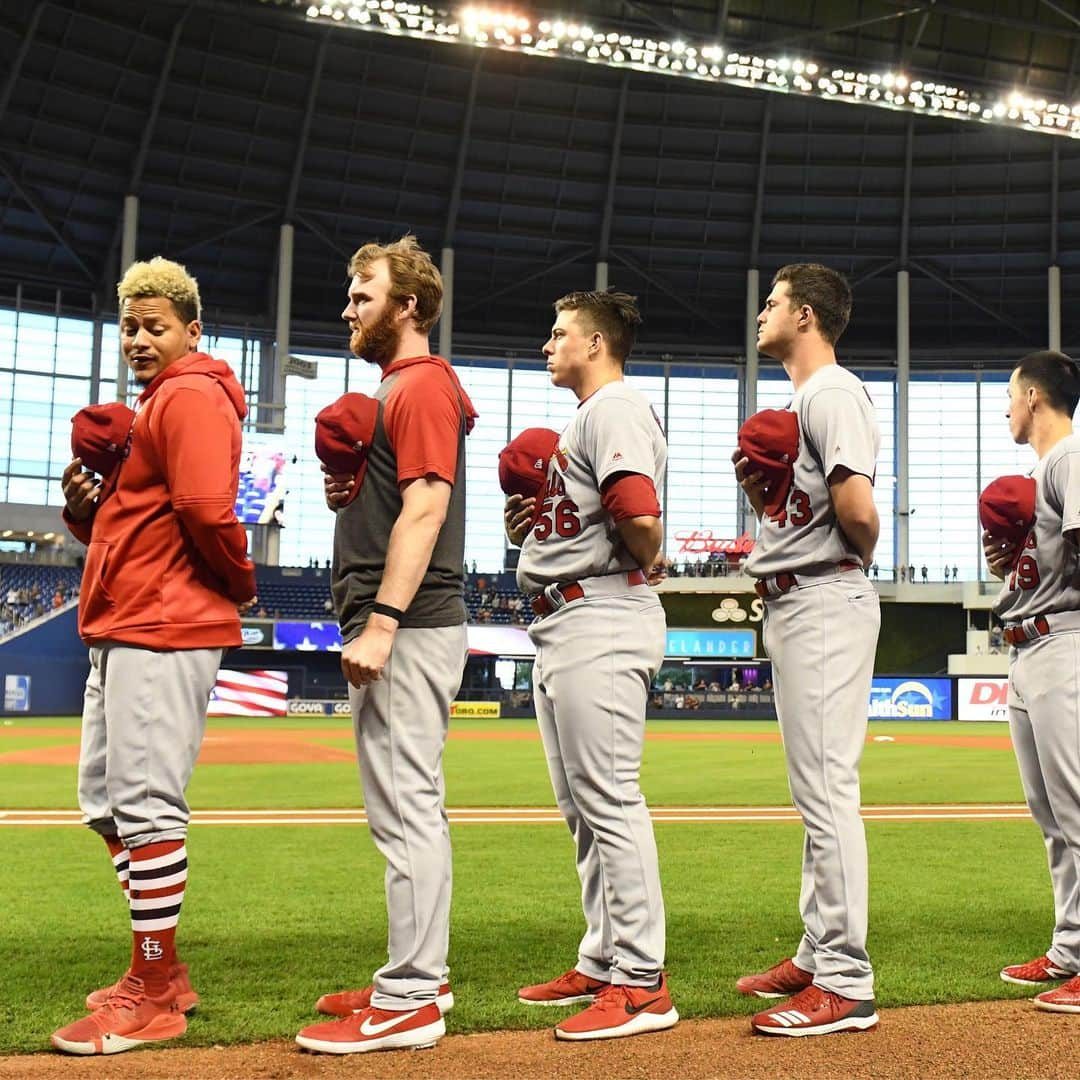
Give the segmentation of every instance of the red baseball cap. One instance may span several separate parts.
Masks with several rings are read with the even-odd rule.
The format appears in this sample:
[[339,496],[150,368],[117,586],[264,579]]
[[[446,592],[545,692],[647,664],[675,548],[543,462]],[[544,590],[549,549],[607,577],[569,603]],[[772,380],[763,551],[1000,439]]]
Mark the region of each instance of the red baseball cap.
[[72,436],[71,441],[73,456],[80,458],[87,468],[106,478],[125,456],[128,437],[136,416],[135,412],[123,402],[115,401],[83,407],[72,418]]
[[748,473],[762,472],[766,485],[766,514],[775,515],[785,506],[793,480],[793,471],[799,448],[799,431],[797,414],[789,410],[763,410],[746,419],[738,431],[738,443],[741,454],[749,460]]
[[315,451],[321,462],[334,474],[354,474],[355,484],[344,505],[348,504],[358,495],[366,472],[368,452],[373,441],[379,409],[379,400],[360,393],[346,393],[317,414],[315,422]]
[[1014,542],[1021,547],[1035,521],[1036,483],[1032,477],[1019,475],[1007,475],[996,479],[987,486],[979,497],[979,518],[983,528],[997,539]]
[[519,433],[499,454],[498,470],[500,486],[506,495],[518,494],[525,498],[536,497],[545,481],[549,461],[558,444],[559,434],[553,430],[542,428],[528,428]]

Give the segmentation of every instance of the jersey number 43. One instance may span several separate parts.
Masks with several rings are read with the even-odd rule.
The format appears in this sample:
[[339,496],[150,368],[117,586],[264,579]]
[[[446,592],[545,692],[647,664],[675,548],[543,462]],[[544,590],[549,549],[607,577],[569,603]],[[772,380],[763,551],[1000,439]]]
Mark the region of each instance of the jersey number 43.
[[783,527],[789,522],[795,526],[802,526],[808,524],[812,520],[813,514],[809,494],[799,489],[792,489],[789,496],[787,508],[780,509],[776,514],[770,515],[770,520],[779,527]]

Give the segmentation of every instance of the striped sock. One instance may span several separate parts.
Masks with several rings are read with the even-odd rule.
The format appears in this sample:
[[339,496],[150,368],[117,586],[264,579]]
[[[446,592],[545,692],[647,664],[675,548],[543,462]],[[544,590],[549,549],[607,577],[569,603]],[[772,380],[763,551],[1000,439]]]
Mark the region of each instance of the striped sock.
[[103,837],[108,849],[121,888],[127,900],[129,893],[129,852],[117,836],[108,836]]
[[167,990],[169,970],[176,961],[175,935],[187,879],[186,845],[183,839],[150,844],[130,850],[129,883],[129,898],[133,936],[131,973],[143,981],[148,996],[157,997]]

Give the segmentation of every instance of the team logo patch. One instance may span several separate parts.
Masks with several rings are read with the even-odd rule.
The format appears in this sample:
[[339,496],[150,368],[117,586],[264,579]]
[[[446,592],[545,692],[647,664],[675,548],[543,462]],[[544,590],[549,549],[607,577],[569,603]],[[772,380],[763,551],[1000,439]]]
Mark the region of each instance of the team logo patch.
[[164,952],[162,947],[160,941],[150,938],[144,938],[140,946],[143,956],[147,961],[158,960],[164,956]]
[[557,446],[554,452],[554,457],[561,471],[565,472],[568,468],[569,462],[568,457],[563,449]]

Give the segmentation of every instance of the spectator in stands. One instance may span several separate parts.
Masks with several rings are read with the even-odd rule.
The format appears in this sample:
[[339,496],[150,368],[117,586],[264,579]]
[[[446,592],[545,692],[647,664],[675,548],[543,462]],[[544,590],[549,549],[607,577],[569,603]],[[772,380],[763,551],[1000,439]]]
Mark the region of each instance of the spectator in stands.
[[913,563],[908,566],[908,578],[909,582],[913,584],[916,583],[916,569]]
[[905,583],[907,574],[907,569],[904,565],[899,568],[899,579],[901,583]]
[[328,596],[324,599],[323,606],[323,611],[327,614],[334,614],[334,607],[332,598]]
[[266,605],[260,605],[255,613],[257,618],[264,618],[264,619],[269,617],[269,612],[265,606]]
[[955,563],[952,567],[952,578],[954,583],[956,582],[958,573],[958,569]]
[[52,603],[53,610],[58,609],[63,606],[64,598],[62,591],[58,588],[53,596]]
[[762,692],[773,692],[773,685],[771,679],[768,677],[766,677],[763,682],[761,688]]
[[878,562],[874,561],[871,566],[871,574],[874,580],[879,579],[879,567]]
[[921,575],[922,583],[927,583],[928,579],[928,568],[924,563],[921,567]]
[[739,693],[742,689],[738,679],[737,675],[734,675],[731,682],[727,688],[729,693]]
[[198,1002],[184,966],[177,962],[175,937],[187,876],[186,837],[189,814],[185,793],[202,740],[207,705],[225,649],[242,644],[239,616],[256,603],[254,566],[246,557],[247,537],[234,512],[241,444],[240,420],[247,414],[244,391],[227,364],[197,352],[201,331],[198,286],[181,265],[157,258],[129,266],[119,286],[121,353],[141,391],[137,416],[118,418],[120,431],[126,428],[126,453],[105,464],[101,481],[76,456],[63,471],[64,519],[73,535],[90,547],[85,568],[86,591],[79,612],[79,633],[89,647],[91,668],[85,690],[79,769],[79,802],[86,823],[102,836],[130,905],[132,936],[131,966],[118,982],[89,996],[93,1012],[53,1033],[53,1046],[73,1054],[111,1053],[184,1034],[184,1011]]

